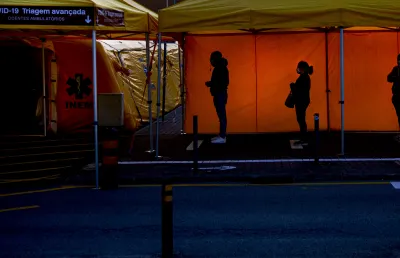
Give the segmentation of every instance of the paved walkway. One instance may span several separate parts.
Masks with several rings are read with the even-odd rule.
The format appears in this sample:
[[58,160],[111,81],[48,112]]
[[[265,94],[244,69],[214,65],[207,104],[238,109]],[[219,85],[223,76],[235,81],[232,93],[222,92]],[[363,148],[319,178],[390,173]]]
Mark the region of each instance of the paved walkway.
[[[160,127],[159,131],[160,135],[179,135],[181,131],[182,127],[182,109],[183,108],[179,107],[165,115],[164,120],[163,122],[160,116],[160,124],[159,122]],[[149,136],[149,126],[146,126],[136,132],[136,135],[141,135],[141,136],[145,135]],[[154,136],[156,133],[156,121],[152,124]]]
[[[118,175],[120,184],[141,184],[171,182],[177,183],[216,182],[227,182],[260,183],[265,184],[311,182],[341,182],[354,181],[377,180],[400,180],[400,166],[395,162],[388,161],[384,162],[375,161],[371,162],[323,162],[319,164],[315,164],[312,162],[285,162],[263,163],[251,162],[253,163],[231,163],[228,161],[217,163],[199,163],[199,170],[195,172],[192,165],[182,163],[131,165],[120,165],[118,169]],[[88,171],[77,176],[70,177],[67,182],[75,184],[94,184],[95,175],[93,171]]]
[[[315,135],[311,132],[309,133],[310,145],[301,149],[294,148],[290,143],[299,136],[295,133],[245,134],[228,135],[226,144],[215,145],[210,142],[212,135],[199,135],[199,149],[198,154],[199,160],[210,160],[271,159],[310,158],[314,157],[316,147]],[[349,133],[345,133],[345,158],[400,158],[400,144],[394,140],[393,134],[365,133]],[[193,146],[193,135],[161,135],[159,143],[159,155],[168,160],[180,161],[193,159],[193,152],[189,146]],[[318,150],[319,157],[330,158],[337,158],[341,152],[341,137],[339,132],[321,132]],[[145,151],[149,150],[149,137],[145,136],[136,136],[132,156],[128,157],[120,157],[126,160],[134,160],[138,161],[149,160],[153,158]]]

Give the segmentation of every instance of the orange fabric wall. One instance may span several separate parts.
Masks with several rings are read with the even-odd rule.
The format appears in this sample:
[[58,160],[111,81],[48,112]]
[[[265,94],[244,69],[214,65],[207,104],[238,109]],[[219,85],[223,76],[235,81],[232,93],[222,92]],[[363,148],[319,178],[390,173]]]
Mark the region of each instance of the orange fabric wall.
[[255,48],[255,37],[243,36],[220,36],[216,37],[190,36],[186,37],[185,45],[186,71],[186,85],[187,89],[186,100],[186,116],[185,129],[187,133],[192,133],[192,119],[193,115],[198,115],[199,123],[199,132],[204,133],[213,133],[219,130],[219,126],[218,119],[213,104],[213,100],[210,94],[209,88],[205,86],[205,82],[211,79],[211,67],[209,61],[210,53],[219,49],[228,60],[228,66],[230,73],[230,83],[229,87],[227,111],[229,132],[233,133],[252,132],[256,131],[256,81]]
[[[395,65],[398,51],[397,32],[345,32],[344,41],[344,48],[345,58],[344,62],[345,72],[345,89],[344,93],[345,97],[345,130],[352,131],[393,131],[398,130],[398,124],[396,114],[391,101],[391,84],[387,82],[387,76]],[[330,98],[331,102],[330,106],[331,124],[331,129],[340,129],[341,124],[340,101],[340,37],[339,33],[329,33],[329,72],[331,93]]]
[[[314,73],[311,77],[311,103],[307,111],[307,123],[310,129],[313,125],[313,114],[318,112],[324,117],[327,107],[326,102],[325,43],[325,36],[321,33],[308,33],[306,34],[279,34],[263,35],[257,36],[257,126],[257,132],[280,132],[295,131],[299,130],[294,109],[287,108],[284,103],[290,91],[290,83],[295,82],[298,77],[296,70],[298,62],[304,60],[314,67]],[[321,117],[320,126],[321,130],[327,129],[327,120]]]
[[[57,63],[59,71],[56,103],[57,107],[57,124],[59,132],[75,132],[91,130],[93,121],[93,107],[85,106],[85,103],[93,103],[93,73],[91,41],[85,41],[54,41]],[[110,64],[100,43],[97,43],[97,57],[98,93],[108,93],[112,92],[112,86],[116,84],[116,79],[115,74],[109,71],[113,71]],[[69,78],[75,79],[75,74],[83,74],[83,79],[89,78],[91,82],[89,86],[91,92],[88,96],[84,94],[82,99],[77,99],[75,94],[70,96],[66,90],[70,87],[67,83]],[[77,102],[76,107],[66,106],[71,102]]]
[[[307,121],[309,129],[313,129],[313,115],[316,111],[321,115],[320,126],[322,130],[327,129],[326,68],[325,33],[293,33],[289,34],[275,34],[232,36],[188,36],[185,43],[187,101],[186,102],[186,121],[185,128],[188,133],[192,132],[192,115],[199,115],[199,133],[218,133],[218,121],[208,89],[204,84],[210,77],[209,53],[219,49],[229,61],[230,81],[227,110],[228,116],[228,133],[280,132],[297,131],[298,127],[294,110],[285,107],[284,102],[289,92],[289,84],[297,79],[296,68],[298,61],[303,60],[314,66],[314,73],[312,77],[311,104],[307,112]],[[345,130],[368,131],[392,131],[398,129],[396,115],[391,102],[391,85],[386,82],[386,77],[396,63],[396,58],[399,47],[396,32],[345,32]],[[336,130],[340,129],[340,65],[339,60],[340,56],[339,33],[328,33],[329,76],[331,129]]]

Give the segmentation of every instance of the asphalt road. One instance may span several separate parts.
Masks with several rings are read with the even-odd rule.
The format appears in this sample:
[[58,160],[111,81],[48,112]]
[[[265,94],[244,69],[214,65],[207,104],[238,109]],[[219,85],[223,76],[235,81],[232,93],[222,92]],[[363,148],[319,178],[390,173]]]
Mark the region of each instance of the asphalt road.
[[[400,257],[400,192],[387,183],[374,185],[308,185],[286,186],[234,186],[230,185],[210,186],[184,186],[174,187],[174,238],[175,250],[185,257],[386,257]],[[99,191],[86,188],[72,189],[11,195],[4,194],[0,195],[0,257],[152,257],[161,252],[160,231],[161,216],[160,197],[160,187],[148,187],[122,188],[116,191]],[[12,209],[18,207],[26,207],[20,210]]]

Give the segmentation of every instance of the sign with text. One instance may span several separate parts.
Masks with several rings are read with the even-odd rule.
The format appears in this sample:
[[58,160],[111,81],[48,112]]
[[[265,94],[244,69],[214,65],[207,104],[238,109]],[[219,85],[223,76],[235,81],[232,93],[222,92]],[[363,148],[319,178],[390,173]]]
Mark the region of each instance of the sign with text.
[[97,8],[97,12],[96,25],[99,26],[121,27],[125,27],[124,18],[124,13],[123,11],[111,10],[107,9]]
[[94,7],[66,7],[32,6],[0,6],[0,24],[13,25],[55,25],[78,26],[94,26]]

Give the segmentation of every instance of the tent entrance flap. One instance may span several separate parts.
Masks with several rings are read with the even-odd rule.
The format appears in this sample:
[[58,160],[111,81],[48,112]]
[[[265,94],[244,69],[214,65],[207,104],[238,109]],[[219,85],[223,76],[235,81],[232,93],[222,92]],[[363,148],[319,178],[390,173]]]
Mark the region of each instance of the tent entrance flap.
[[[0,54],[2,57],[2,63],[0,71],[0,82],[2,91],[0,105],[0,118],[2,121],[0,128],[0,135],[43,135],[43,120],[43,105],[42,101],[43,91],[42,64],[42,51],[41,49],[19,44],[8,43],[2,42],[0,49]],[[47,52],[44,56],[48,56]]]

